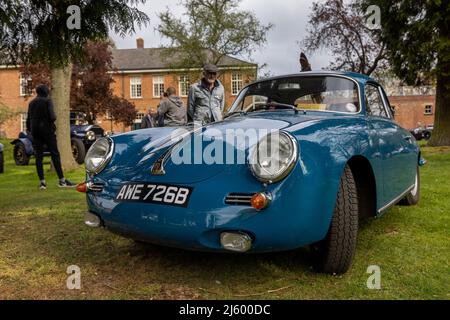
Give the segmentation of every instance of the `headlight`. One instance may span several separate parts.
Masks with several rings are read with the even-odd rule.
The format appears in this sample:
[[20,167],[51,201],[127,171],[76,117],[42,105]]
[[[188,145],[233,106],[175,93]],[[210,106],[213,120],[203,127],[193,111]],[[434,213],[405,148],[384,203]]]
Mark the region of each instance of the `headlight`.
[[277,182],[283,179],[293,170],[298,158],[298,147],[295,138],[285,132],[276,132],[268,135],[261,139],[253,151],[250,158],[250,167],[253,174],[257,179],[265,183],[272,183]]
[[113,141],[108,138],[100,138],[94,143],[88,151],[85,159],[85,163],[87,172],[93,174],[97,174],[101,172],[106,166],[110,160],[112,156],[113,150]]
[[88,131],[86,134],[86,139],[90,141],[92,141],[96,139],[95,133],[92,131]]

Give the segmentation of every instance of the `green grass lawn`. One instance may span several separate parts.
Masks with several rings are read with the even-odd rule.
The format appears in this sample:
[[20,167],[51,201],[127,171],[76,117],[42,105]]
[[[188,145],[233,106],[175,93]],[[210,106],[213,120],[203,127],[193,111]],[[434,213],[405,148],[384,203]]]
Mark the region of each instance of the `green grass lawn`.
[[[135,243],[100,229],[90,229],[83,224],[83,217],[86,207],[84,195],[71,190],[58,188],[56,174],[47,172],[48,189],[40,192],[33,159],[28,167],[16,167],[12,158],[12,146],[4,139],[6,162],[5,173],[0,175],[0,299],[450,299],[450,148],[423,148],[423,153],[429,164],[422,170],[422,199],[417,207],[394,207],[381,218],[369,221],[360,231],[357,252],[352,270],[342,276],[333,276],[314,273],[311,269],[307,250],[263,255],[228,255],[192,252]],[[66,289],[67,269],[71,264],[81,267],[81,290]],[[366,272],[369,265],[378,265],[381,269],[381,290],[369,290],[366,285],[369,276]],[[76,182],[83,182],[84,174],[81,169],[66,174],[67,178]],[[46,159],[46,170],[50,164]]]

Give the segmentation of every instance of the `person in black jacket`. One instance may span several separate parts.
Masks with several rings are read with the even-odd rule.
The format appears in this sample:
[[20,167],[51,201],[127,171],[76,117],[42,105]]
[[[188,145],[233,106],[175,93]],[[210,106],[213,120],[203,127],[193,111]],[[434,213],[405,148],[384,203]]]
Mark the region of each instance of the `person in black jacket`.
[[43,165],[43,159],[44,145],[46,145],[51,156],[54,167],[59,178],[59,187],[74,187],[73,183],[64,178],[61,164],[60,155],[57,145],[56,133],[56,128],[55,124],[56,118],[52,101],[48,98],[49,92],[49,88],[45,85],[39,85],[36,89],[37,97],[29,103],[28,114],[26,123],[27,131],[31,132],[33,139],[33,146],[36,159],[36,165],[37,171],[40,181],[40,189],[45,190],[47,186],[44,176]]

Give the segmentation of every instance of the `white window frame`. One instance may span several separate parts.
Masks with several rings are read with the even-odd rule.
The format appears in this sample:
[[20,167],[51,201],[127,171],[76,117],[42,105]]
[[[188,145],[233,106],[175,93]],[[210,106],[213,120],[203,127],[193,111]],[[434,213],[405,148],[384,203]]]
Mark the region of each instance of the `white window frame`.
[[134,121],[135,124],[139,124],[142,123],[143,118],[147,115],[146,114],[141,112],[138,112],[136,115],[136,117]]
[[32,81],[31,75],[26,78],[21,72],[19,80],[19,86],[20,96],[23,97],[32,95],[32,88],[29,88],[29,82]]
[[141,99],[143,98],[142,93],[142,77],[140,76],[132,76],[134,77],[130,77],[130,98],[133,99]]
[[19,115],[21,115],[21,132],[25,132],[26,130],[26,124],[27,116],[27,112],[23,112]]
[[187,97],[189,93],[190,83],[190,79],[189,75],[180,75],[179,78],[179,92],[181,97]]
[[[434,114],[433,109],[434,109],[433,106],[434,105],[428,104],[424,106],[424,115],[432,115]],[[431,107],[430,111],[428,113],[427,111],[427,107]]]
[[243,87],[243,78],[242,74],[238,73],[232,73],[231,78],[231,92],[232,96],[237,96],[242,89]]
[[162,96],[164,92],[165,88],[164,87],[164,76],[153,76],[153,96],[154,98],[158,98]]

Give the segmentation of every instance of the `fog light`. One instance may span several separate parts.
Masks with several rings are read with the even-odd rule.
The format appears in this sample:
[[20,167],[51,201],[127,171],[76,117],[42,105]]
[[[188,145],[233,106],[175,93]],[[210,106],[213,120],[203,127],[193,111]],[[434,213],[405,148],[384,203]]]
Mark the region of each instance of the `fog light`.
[[85,219],[84,217],[85,223],[86,225],[93,228],[97,228],[101,226],[101,221],[99,217],[89,212],[86,212],[85,215]]
[[266,193],[257,193],[252,197],[251,202],[252,207],[258,210],[262,210],[266,208],[267,208],[271,201],[271,196]]
[[226,250],[238,252],[245,252],[251,249],[252,245],[252,240],[250,236],[248,234],[239,232],[234,233],[230,232],[223,232],[220,236],[220,240],[221,244]]

